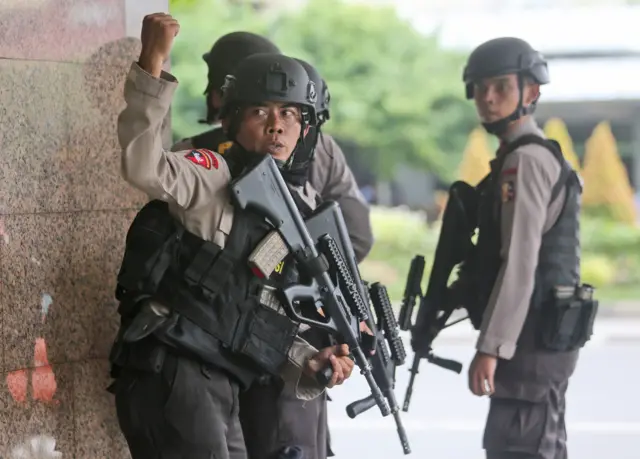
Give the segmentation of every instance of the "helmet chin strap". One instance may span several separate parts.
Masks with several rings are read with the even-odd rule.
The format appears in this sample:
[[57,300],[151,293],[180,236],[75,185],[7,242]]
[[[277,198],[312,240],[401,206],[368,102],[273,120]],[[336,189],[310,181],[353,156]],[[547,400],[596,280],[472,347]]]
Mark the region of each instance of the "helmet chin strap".
[[281,164],[277,162],[279,167],[288,170],[292,167],[296,154],[299,150],[303,149],[305,145],[305,132],[307,125],[304,121],[301,125],[300,135],[292,152],[288,159],[285,161],[281,161]]
[[[281,172],[286,181],[294,185],[303,185],[307,178],[307,169],[301,170],[293,170],[292,167],[296,153],[305,148],[305,138],[304,133],[308,123],[302,123],[300,134],[297,142],[290,157],[286,160],[273,158],[278,168]],[[240,126],[240,110],[236,110],[231,116],[228,131],[228,138],[235,143],[235,155],[239,162],[237,166],[243,168],[264,156],[260,153],[249,151],[236,142],[236,136]]]
[[527,106],[523,106],[523,100],[524,78],[520,73],[518,79],[519,101],[516,110],[508,116],[493,122],[487,123],[482,123],[482,125],[487,132],[493,135],[500,136],[506,132],[510,124],[524,116],[529,115],[534,113],[537,105],[537,99]]

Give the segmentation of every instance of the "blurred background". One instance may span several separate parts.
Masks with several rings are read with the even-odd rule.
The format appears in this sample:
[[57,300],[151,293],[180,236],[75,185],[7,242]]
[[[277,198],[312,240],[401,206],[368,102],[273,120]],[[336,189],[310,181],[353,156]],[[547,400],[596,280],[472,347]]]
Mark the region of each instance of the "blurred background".
[[332,116],[325,129],[340,142],[361,189],[373,207],[374,248],[362,265],[365,277],[386,282],[395,300],[401,296],[409,261],[415,253],[431,255],[438,237],[438,222],[450,182],[459,178],[475,184],[485,175],[498,143],[479,127],[472,103],[465,100],[461,76],[467,54],[482,41],[499,36],[517,36],[527,40],[548,58],[552,83],[544,87],[536,117],[548,136],[559,141],[568,159],[581,173],[585,182],[582,267],[584,280],[597,286],[605,306],[629,306],[640,297],[640,229],[637,224],[640,195],[635,189],[640,180],[640,37],[634,30],[640,18],[640,8],[631,1],[523,0],[423,1],[289,0],[285,1],[171,0],[171,11],[181,22],[181,33],[172,53],[172,70],[181,82],[171,113],[174,141],[208,129],[198,122],[205,114],[206,65],[201,57],[218,37],[234,30],[248,30],[268,36],[286,53],[313,62],[328,83],[332,97]]
[[[315,65],[328,83],[332,97],[332,116],[325,128],[342,146],[362,192],[371,204],[375,245],[361,267],[364,279],[385,283],[395,304],[401,300],[410,261],[415,254],[425,255],[428,267],[439,235],[440,218],[450,183],[458,178],[476,184],[489,170],[488,161],[493,158],[498,143],[479,126],[472,103],[465,100],[461,76],[467,54],[483,41],[500,36],[516,36],[527,40],[548,59],[552,84],[543,87],[536,118],[547,134],[560,143],[568,160],[580,171],[584,181],[582,232],[582,279],[597,286],[602,308],[593,340],[586,346],[568,394],[568,422],[570,458],[595,459],[608,454],[617,459],[637,458],[640,450],[640,400],[635,391],[640,355],[640,233],[637,216],[640,209],[640,47],[640,2],[616,0],[270,0],[171,0],[171,12],[181,22],[181,31],[172,53],[172,71],[180,81],[171,116],[174,141],[208,129],[198,122],[205,114],[206,65],[201,57],[219,36],[235,30],[248,30],[268,36],[287,54],[304,59]],[[476,335],[466,322],[446,331],[435,341],[436,353],[465,363],[461,376],[422,363],[410,412],[404,414],[415,456],[434,458],[482,458],[481,437],[488,401],[471,396],[466,386],[466,369],[473,354]],[[391,418],[381,418],[375,408],[354,421],[346,417],[344,405],[367,394],[366,384],[359,378],[332,392],[330,424],[336,457],[402,458]],[[403,399],[409,369],[398,369],[397,397]]]

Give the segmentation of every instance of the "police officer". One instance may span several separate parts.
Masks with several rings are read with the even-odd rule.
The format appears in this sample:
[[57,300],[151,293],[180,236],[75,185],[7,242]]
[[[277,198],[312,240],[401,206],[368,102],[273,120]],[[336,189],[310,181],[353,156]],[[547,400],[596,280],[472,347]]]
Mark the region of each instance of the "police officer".
[[[343,152],[331,136],[323,133],[319,135],[316,152],[309,158],[310,162],[309,177],[311,184],[324,200],[330,200],[339,202],[358,261],[362,261],[370,251],[373,243],[373,237],[370,222],[368,205],[359,190],[353,174],[348,166]],[[220,110],[222,99],[220,90],[225,75],[232,74],[238,62],[244,58],[253,54],[278,52],[277,47],[265,38],[246,32],[233,32],[222,37],[214,44],[210,52],[202,56],[209,67],[209,83],[205,92],[208,110],[206,122],[216,126],[212,129],[194,137],[181,140],[172,147],[173,151],[195,148],[206,148],[224,154],[231,144],[220,124]],[[318,99],[328,101],[328,91],[318,86]]]
[[583,320],[592,323],[597,305],[592,299],[590,286],[580,285],[579,256],[580,251],[579,224],[581,180],[564,159],[557,143],[547,139],[532,117],[540,95],[540,86],[550,82],[546,59],[526,42],[516,38],[497,38],[480,45],[470,55],[463,74],[467,98],[473,99],[484,128],[500,139],[501,144],[488,177],[480,184],[479,235],[474,257],[467,261],[457,287],[468,293],[464,306],[475,311],[478,318],[474,324],[480,331],[475,355],[469,369],[469,389],[477,396],[489,395],[491,402],[482,444],[489,459],[523,458],[560,459],[567,457],[565,421],[565,392],[578,360],[578,350],[590,336],[589,325],[580,326]]
[[220,110],[222,103],[222,93],[221,89],[225,81],[225,77],[233,73],[238,63],[246,57],[260,53],[280,53],[278,47],[267,39],[251,32],[237,31],[221,36],[213,45],[210,51],[202,56],[208,68],[208,83],[204,93],[206,99],[207,113],[202,123],[214,126],[214,128],[190,138],[183,139],[171,147],[173,151],[184,150],[194,148],[207,148],[222,154],[233,144],[226,136],[220,125]]
[[[283,387],[281,379],[267,376],[255,382],[249,390],[240,394],[240,417],[248,453],[250,459],[276,459],[278,452],[299,450],[305,459],[325,459],[330,448],[328,435],[327,396],[324,394],[310,401],[301,401],[290,389]],[[296,59],[305,69],[317,92],[316,105],[317,124],[310,127],[302,145],[297,148],[283,172],[283,176],[289,185],[300,186],[308,183],[309,168],[315,152],[317,142],[324,137],[320,128],[329,118],[329,92],[326,83],[315,68],[304,60]],[[333,344],[327,333],[316,329],[310,329],[300,335],[316,348],[324,348]],[[237,154],[237,147],[232,147],[224,157],[232,161]],[[263,422],[265,417],[273,417],[274,421],[268,425]],[[245,94],[237,93],[240,99],[244,98]]]
[[[169,152],[163,150],[160,130],[178,82],[162,69],[180,25],[170,16],[159,12],[144,18],[142,30],[142,50],[138,62],[132,65],[125,87],[126,107],[118,118],[118,135],[122,150],[122,174],[129,183],[155,199],[138,214],[127,236],[126,250],[118,279],[118,297],[120,301],[121,328],[111,354],[118,418],[134,459],[145,458],[247,458],[238,416],[238,393],[263,372],[279,373],[299,398],[312,399],[323,393],[313,376],[330,361],[336,374],[328,387],[343,383],[354,368],[345,345],[319,351],[297,336],[298,325],[290,321],[274,302],[262,300],[272,289],[250,271],[247,257],[269,231],[261,217],[233,208],[228,188],[230,177],[228,166],[220,155],[204,149]],[[315,119],[315,108],[308,91],[311,85],[303,67],[294,60],[281,55],[271,55],[271,59],[248,62],[243,74],[253,76],[252,82],[282,77],[295,82],[284,96],[273,97],[266,86],[255,85],[254,96],[263,90],[259,105],[244,106],[235,115],[230,129],[236,144],[256,154],[271,154],[277,161],[286,162]],[[165,201],[172,217],[169,225],[161,201]]]

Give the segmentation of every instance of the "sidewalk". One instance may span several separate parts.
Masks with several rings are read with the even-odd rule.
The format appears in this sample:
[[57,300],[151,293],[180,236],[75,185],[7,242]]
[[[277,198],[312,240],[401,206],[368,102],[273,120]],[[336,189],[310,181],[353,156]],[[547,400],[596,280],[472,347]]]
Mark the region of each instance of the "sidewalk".
[[632,300],[618,301],[610,303],[602,304],[599,309],[599,317],[631,317],[640,319],[640,299],[637,300]]

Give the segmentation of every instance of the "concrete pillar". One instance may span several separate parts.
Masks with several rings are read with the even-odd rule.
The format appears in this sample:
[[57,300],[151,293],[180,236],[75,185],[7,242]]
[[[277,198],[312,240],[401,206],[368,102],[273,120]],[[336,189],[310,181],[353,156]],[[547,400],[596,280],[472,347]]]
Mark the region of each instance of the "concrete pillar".
[[144,14],[168,9],[168,0],[3,0],[0,5],[3,27],[0,45],[0,369],[0,458],[33,457],[19,454],[20,447],[28,450],[39,441],[60,452],[63,459],[123,459],[129,456],[116,421],[113,397],[104,390],[109,384],[107,354],[118,323],[114,293],[115,276],[121,259],[126,230],[145,197],[131,189],[119,176],[119,153],[115,128],[116,118],[123,105],[122,88],[127,70],[139,51],[139,23]]

